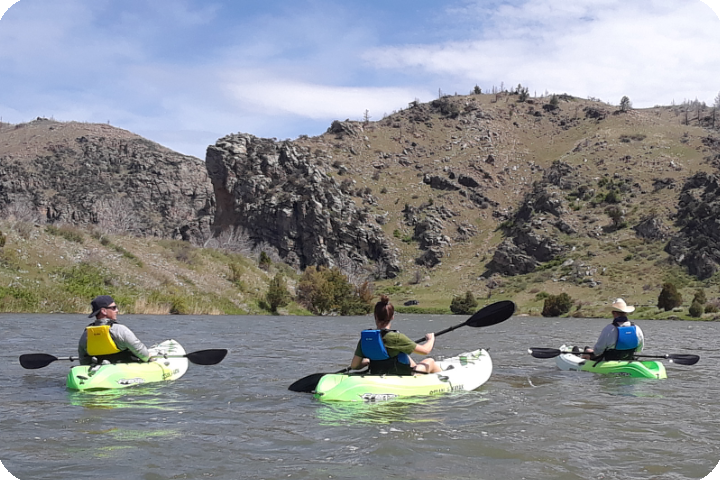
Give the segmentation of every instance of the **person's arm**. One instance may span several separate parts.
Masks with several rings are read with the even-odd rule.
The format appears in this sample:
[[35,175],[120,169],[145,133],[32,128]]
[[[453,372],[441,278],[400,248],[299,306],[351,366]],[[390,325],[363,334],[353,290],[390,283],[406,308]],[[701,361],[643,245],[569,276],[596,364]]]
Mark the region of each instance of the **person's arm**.
[[435,333],[429,333],[425,335],[426,342],[422,344],[416,344],[415,348],[413,352],[418,354],[427,355],[431,352],[434,346],[435,338]]
[[143,361],[147,361],[150,357],[147,347],[142,343],[128,327],[120,324],[114,324],[111,328],[116,345],[121,349],[128,349],[138,358]]
[[359,341],[356,347],[353,358],[350,365],[350,369],[356,370],[365,367],[369,365],[370,361],[369,359],[364,357],[361,346],[361,341]]
[[615,326],[611,324],[603,329],[593,349],[593,357],[598,357],[604,353],[608,349],[616,344],[617,340],[617,330]]
[[361,357],[357,355],[354,355],[352,360],[350,366],[351,369],[356,370],[363,368],[369,365],[369,359]]
[[86,349],[87,341],[87,332],[85,331],[81,336],[78,346],[78,351],[79,363],[82,365],[91,365],[91,357],[87,353]]
[[639,343],[635,350],[635,352],[639,353],[643,351],[644,345],[644,335],[640,327],[636,326],[636,327]]

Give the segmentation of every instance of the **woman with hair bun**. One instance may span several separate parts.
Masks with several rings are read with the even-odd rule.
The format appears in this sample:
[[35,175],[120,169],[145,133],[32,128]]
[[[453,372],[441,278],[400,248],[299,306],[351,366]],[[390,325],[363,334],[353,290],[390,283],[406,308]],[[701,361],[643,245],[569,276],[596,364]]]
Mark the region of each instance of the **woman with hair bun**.
[[356,370],[368,366],[371,374],[411,375],[415,373],[436,373],[442,371],[432,358],[427,358],[418,363],[414,362],[409,354],[414,353],[424,355],[428,355],[433,348],[435,339],[434,333],[426,333],[426,342],[418,345],[403,334],[391,329],[391,323],[394,318],[394,308],[387,295],[382,295],[380,301],[376,303],[374,310],[376,329],[363,330],[351,363],[350,368]]

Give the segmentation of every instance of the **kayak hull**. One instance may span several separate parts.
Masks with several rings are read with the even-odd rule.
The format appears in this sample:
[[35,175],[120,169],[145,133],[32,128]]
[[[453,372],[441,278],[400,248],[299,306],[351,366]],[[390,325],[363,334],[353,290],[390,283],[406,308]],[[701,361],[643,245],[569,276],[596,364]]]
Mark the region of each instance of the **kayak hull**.
[[[596,361],[583,359],[579,356],[569,353],[565,353],[556,357],[556,364],[561,370],[568,371],[582,371],[608,375],[638,378],[665,379],[667,375],[664,365],[661,361],[641,361],[637,360],[629,361]],[[562,346],[562,350],[570,349],[571,347]]]
[[462,354],[455,357],[444,359],[436,359],[436,363],[442,368],[442,372],[431,374],[419,374],[402,376],[396,375],[372,375],[355,373],[347,374],[329,374],[322,377],[314,392],[315,398],[324,401],[364,402],[379,401],[400,397],[423,396],[434,395],[456,391],[468,391],[476,389],[488,381],[492,372],[492,361],[487,351],[480,349]]
[[[124,363],[91,366],[87,365],[76,366],[71,369],[67,377],[67,388],[74,390],[98,390],[119,389],[149,383],[175,380],[184,375],[188,368],[188,358],[181,357],[187,353],[177,341],[170,339],[148,349],[151,357],[159,356],[148,362]],[[164,358],[163,354],[172,357]]]

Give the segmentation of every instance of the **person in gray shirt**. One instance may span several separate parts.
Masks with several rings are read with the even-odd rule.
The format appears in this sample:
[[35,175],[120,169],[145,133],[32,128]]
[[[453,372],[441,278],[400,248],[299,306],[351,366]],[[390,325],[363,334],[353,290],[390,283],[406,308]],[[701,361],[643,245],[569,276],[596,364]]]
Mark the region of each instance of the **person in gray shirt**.
[[112,297],[108,295],[102,295],[95,298],[91,303],[92,312],[88,318],[95,317],[95,321],[87,326],[80,339],[78,349],[80,363],[86,365],[108,362],[112,363],[146,361],[150,358],[147,347],[141,342],[129,328],[117,322],[118,308]]
[[610,307],[614,321],[602,330],[596,343],[592,349],[586,349],[583,356],[592,360],[632,360],[634,354],[642,351],[644,344],[644,335],[640,327],[629,321],[627,315],[635,310],[635,306],[629,306],[622,298],[618,298]]

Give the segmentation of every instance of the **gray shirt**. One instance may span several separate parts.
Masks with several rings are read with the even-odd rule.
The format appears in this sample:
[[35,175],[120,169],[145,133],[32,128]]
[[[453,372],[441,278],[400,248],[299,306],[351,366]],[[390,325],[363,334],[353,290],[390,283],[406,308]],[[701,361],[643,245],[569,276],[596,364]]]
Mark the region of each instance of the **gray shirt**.
[[[150,357],[147,347],[142,343],[128,327],[118,323],[112,323],[110,330],[110,334],[117,347],[121,350],[129,350],[137,357],[143,361],[147,361]],[[90,365],[92,357],[87,352],[87,331],[84,331],[79,342],[78,351],[80,363],[84,365]],[[106,325],[109,323],[109,319],[103,318],[93,322],[93,326]]]
[[[614,323],[611,323],[603,329],[593,349],[594,350],[593,355],[598,356],[608,350],[614,349],[616,345],[618,336],[618,330]],[[638,347],[636,347],[635,352],[641,352],[644,345],[644,336],[642,331],[639,326],[636,325],[639,342]],[[625,322],[618,324],[621,326],[631,326],[631,321],[627,320]]]

